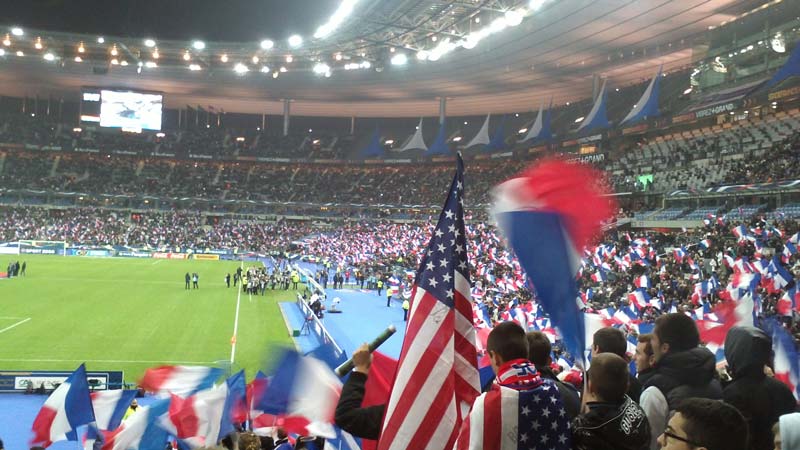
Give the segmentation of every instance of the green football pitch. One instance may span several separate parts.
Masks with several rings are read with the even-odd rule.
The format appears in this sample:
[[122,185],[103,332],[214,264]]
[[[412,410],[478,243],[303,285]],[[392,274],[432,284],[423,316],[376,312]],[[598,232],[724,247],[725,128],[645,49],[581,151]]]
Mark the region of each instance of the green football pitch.
[[[240,262],[69,257],[20,255],[0,257],[2,271],[13,258],[28,262],[26,277],[0,280],[0,370],[73,370],[84,361],[89,371],[123,370],[126,382],[137,382],[146,368],[164,365],[205,365],[226,367],[232,356],[234,327],[236,322],[238,289],[225,287],[224,277],[239,268]],[[233,369],[245,368],[249,380],[262,367],[275,346],[290,346],[292,342],[277,302],[292,301],[296,291],[268,290],[265,296],[250,296],[244,293],[238,298],[239,310]],[[184,290],[184,276],[187,271],[199,273],[199,289]],[[257,263],[244,263],[246,268]]]

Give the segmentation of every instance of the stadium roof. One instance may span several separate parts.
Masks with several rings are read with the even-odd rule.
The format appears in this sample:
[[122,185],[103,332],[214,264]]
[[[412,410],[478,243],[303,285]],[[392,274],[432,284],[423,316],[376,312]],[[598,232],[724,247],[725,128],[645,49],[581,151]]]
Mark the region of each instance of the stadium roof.
[[[41,29],[28,29],[26,23],[8,24],[10,42],[0,60],[0,95],[48,95],[77,98],[80,86],[125,87],[166,92],[166,106],[209,105],[229,111],[281,114],[281,99],[293,99],[292,114],[323,116],[416,116],[437,114],[439,97],[447,97],[450,116],[534,110],[552,98],[556,104],[591,97],[594,75],[608,78],[610,87],[639,83],[651,77],[662,64],[665,72],[687,67],[701,56],[708,43],[708,29],[738,18],[764,1],[707,0],[463,0],[338,0],[321,2],[311,15],[291,7],[275,16],[279,22],[302,16],[306,22],[296,30],[303,35],[303,44],[293,49],[286,41],[289,26],[271,25],[273,47],[265,48],[247,35],[260,35],[247,29],[220,38],[246,40],[204,42],[203,49],[197,49],[183,16],[174,18],[176,30],[167,30],[169,17],[160,17],[156,27],[127,27],[125,36],[104,36],[104,43],[97,43],[98,24],[86,23],[85,33],[74,32],[85,25],[67,20],[58,27],[57,18],[29,22]],[[353,11],[322,37],[314,37],[342,3],[354,3]],[[472,35],[501,23],[494,34],[467,45]],[[270,2],[276,10],[290,3],[311,10],[306,2]],[[409,63],[396,66],[390,61],[402,53]],[[513,27],[519,17],[510,17],[508,11],[524,11],[524,17]],[[235,27],[224,14],[220,20],[224,28]],[[19,37],[10,31],[17,25],[25,30]],[[242,19],[242,27],[252,27],[252,20]],[[354,70],[344,70],[346,65],[360,66]],[[427,60],[416,59],[421,50]],[[429,56],[440,50],[439,59]]]

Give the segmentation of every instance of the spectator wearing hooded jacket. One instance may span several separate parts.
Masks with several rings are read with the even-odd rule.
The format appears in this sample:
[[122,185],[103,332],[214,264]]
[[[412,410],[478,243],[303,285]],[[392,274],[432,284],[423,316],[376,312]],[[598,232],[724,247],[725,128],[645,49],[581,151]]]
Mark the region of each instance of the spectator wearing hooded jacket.
[[723,395],[724,401],[736,407],[743,415],[748,423],[751,439],[750,448],[754,450],[770,450],[773,446],[772,426],[781,416],[796,411],[796,402],[792,393],[788,387],[779,381],[765,375],[764,367],[770,364],[772,345],[770,337],[760,329],[748,326],[736,326],[729,331],[725,340],[725,355],[733,381],[724,388]]
[[585,411],[573,421],[573,450],[646,450],[650,444],[650,428],[644,410],[626,394],[628,387],[628,364],[624,359],[614,353],[599,353],[593,357],[591,366],[587,373],[588,377],[584,394]]
[[656,320],[651,341],[655,363],[652,375],[648,378],[640,399],[640,404],[647,416],[651,430],[651,449],[655,450],[659,448],[655,438],[662,434],[666,428],[670,414],[682,400],[690,398],[722,399],[722,389],[716,370],[716,358],[708,349],[699,346],[700,341],[699,332],[695,323],[690,317],[680,313],[662,315]]

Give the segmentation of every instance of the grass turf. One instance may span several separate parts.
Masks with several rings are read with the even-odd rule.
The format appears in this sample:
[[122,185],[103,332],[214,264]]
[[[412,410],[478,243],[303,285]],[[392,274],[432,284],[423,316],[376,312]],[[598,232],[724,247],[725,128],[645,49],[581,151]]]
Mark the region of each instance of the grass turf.
[[[230,360],[238,290],[225,287],[224,275],[240,266],[238,262],[112,258],[108,259],[30,255],[20,255],[18,259],[27,262],[27,276],[0,280],[0,370],[73,370],[83,361],[90,371],[124,370],[126,382],[136,382],[147,367],[170,364],[211,365]],[[276,345],[289,346],[292,342],[277,303],[292,300],[296,291],[268,290],[266,296],[241,295],[237,340],[234,368],[245,368],[249,380],[262,367],[271,347]],[[199,273],[199,290],[184,290],[184,275],[187,271]],[[4,269],[14,256],[0,256],[0,264]]]

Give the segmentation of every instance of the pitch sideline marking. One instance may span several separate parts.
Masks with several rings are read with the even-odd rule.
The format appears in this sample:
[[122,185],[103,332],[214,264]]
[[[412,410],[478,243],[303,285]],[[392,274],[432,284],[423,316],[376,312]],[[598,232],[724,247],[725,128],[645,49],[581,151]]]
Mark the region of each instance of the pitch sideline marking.
[[[237,291],[237,299],[235,317],[232,339],[232,346],[230,360],[231,365],[234,363],[236,346],[237,342],[238,325],[240,305],[242,287],[242,283],[240,278],[238,293]],[[243,268],[243,259],[240,263],[240,268],[244,269]]]
[[17,322],[5,328],[1,329],[0,328],[0,333],[10,330],[14,328],[31,320],[31,318],[29,317]]

